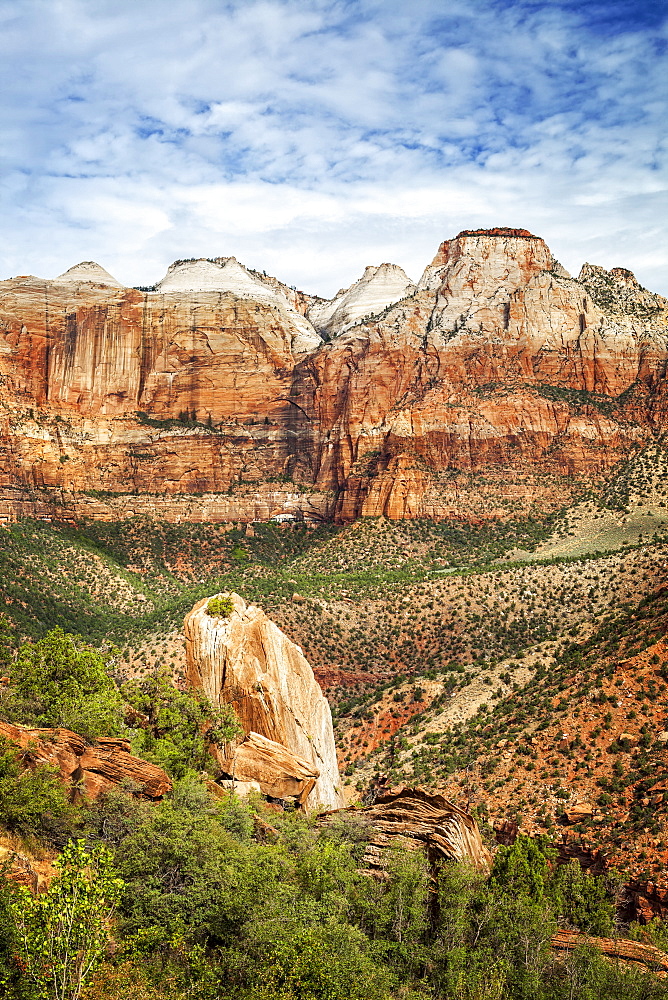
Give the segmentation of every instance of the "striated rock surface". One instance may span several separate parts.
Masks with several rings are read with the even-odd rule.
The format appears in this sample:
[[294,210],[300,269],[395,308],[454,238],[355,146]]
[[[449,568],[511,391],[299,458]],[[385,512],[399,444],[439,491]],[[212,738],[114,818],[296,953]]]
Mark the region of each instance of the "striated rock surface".
[[86,796],[93,799],[107,789],[128,780],[138,786],[141,795],[150,799],[159,799],[172,790],[172,782],[164,770],[130,754],[129,740],[114,738],[99,738],[94,745],[88,745],[84,737],[65,729],[36,729],[0,721],[0,736],[24,751],[23,758],[27,766],[46,764],[56,767],[64,780],[83,789]]
[[397,265],[385,263],[376,267],[368,266],[360,279],[347,289],[341,289],[332,300],[318,301],[309,308],[307,315],[314,327],[321,333],[329,337],[335,336],[361,320],[379,314],[388,306],[397,301],[414,293],[416,288],[402,269]]
[[551,939],[551,946],[554,951],[567,953],[587,945],[600,951],[605,957],[647,970],[651,970],[664,979],[668,974],[668,954],[654,946],[620,938],[605,938],[588,935],[574,931],[561,929]]
[[272,283],[263,276],[248,270],[233,257],[179,261],[171,265],[166,276],[154,288],[161,293],[179,293],[214,292],[229,293],[238,298],[267,303],[275,307],[294,330],[291,347],[295,354],[307,353],[320,345],[321,339],[310,322],[298,310],[293,296],[277,280]]
[[[82,263],[52,282],[29,276],[0,282],[0,490],[23,490],[23,499],[5,494],[8,517],[38,488],[79,498],[84,490],[168,496],[218,494],[220,517],[252,521],[271,482],[288,480],[308,489],[318,515],[345,521],[361,515],[458,517],[478,487],[471,477],[494,478],[495,496],[480,497],[482,516],[502,515],[508,489],[516,489],[518,504],[550,506],[551,483],[561,483],[560,505],[571,491],[598,481],[611,466],[668,425],[668,307],[665,299],[643,289],[629,271],[585,265],[577,281],[564,272],[543,240],[521,229],[466,231],[443,243],[416,287],[394,264],[369,268],[360,280],[328,302],[318,301],[228,257],[175,263],[154,292],[124,288],[94,263]],[[323,344],[313,325],[334,339]],[[165,516],[179,520],[178,502]]]
[[[281,746],[297,760],[292,776],[298,783],[315,778],[313,786],[305,792],[302,784],[296,793],[300,802],[310,808],[320,805],[331,808],[340,805],[339,778],[330,708],[301,650],[257,606],[249,605],[238,595],[231,594],[234,610],[229,618],[213,617],[207,613],[208,598],[195,605],[184,621],[188,684],[202,689],[212,702],[231,704],[235,709],[248,739],[237,748],[236,752],[246,780],[264,781],[261,768],[254,770],[246,765],[251,756],[276,755],[277,751],[266,746],[261,738]],[[241,778],[232,752],[221,762],[225,770]]]
[[398,791],[381,794],[372,805],[365,808],[351,807],[326,814],[319,819],[319,824],[330,825],[344,814],[349,814],[367,828],[369,836],[363,856],[363,864],[371,874],[382,873],[385,853],[392,844],[399,843],[408,847],[423,847],[432,867],[443,861],[467,861],[477,868],[488,871],[491,865],[491,856],[483,844],[477,824],[471,815],[440,795],[429,793],[419,788],[403,788]]
[[316,465],[315,482],[338,492],[338,516],[344,520],[366,513],[382,513],[390,517],[438,515],[442,475],[448,470],[515,469],[515,475],[528,467],[554,475],[596,477],[665,419],[665,367],[668,354],[667,311],[657,312],[651,320],[606,314],[591,300],[584,286],[566,275],[543,241],[533,236],[499,233],[466,233],[444,243],[420,281],[418,293],[390,308],[381,318],[349,329],[298,366],[301,396],[310,421]]
[[262,793],[276,799],[294,798],[300,806],[306,805],[320,775],[319,769],[311,762],[291,752],[284,745],[251,731],[238,745],[231,747],[229,753],[221,758],[221,763],[232,776],[231,786],[241,794],[256,786]]

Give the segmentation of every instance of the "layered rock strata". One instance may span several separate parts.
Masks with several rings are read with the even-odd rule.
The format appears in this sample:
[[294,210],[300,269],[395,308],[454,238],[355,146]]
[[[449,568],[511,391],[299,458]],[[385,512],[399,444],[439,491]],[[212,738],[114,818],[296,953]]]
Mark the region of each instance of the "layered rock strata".
[[328,338],[338,335],[361,320],[380,314],[390,305],[413,294],[416,288],[402,269],[396,265],[385,263],[377,267],[371,266],[367,267],[362,277],[347,289],[341,289],[332,300],[315,302],[308,309],[307,316],[317,331]]
[[[642,288],[629,271],[585,265],[577,280],[565,273],[543,241],[524,230],[465,231],[442,244],[416,287],[394,264],[368,268],[361,280],[328,301],[316,300],[229,258],[176,262],[154,292],[125,288],[99,266],[87,261],[51,282],[29,276],[0,282],[0,489],[63,491],[78,496],[85,490],[178,498],[185,494],[217,494],[229,520],[253,520],[256,500],[274,481],[290,481],[309,492],[319,513],[344,521],[362,515],[464,517],[465,477],[495,478],[501,492],[479,507],[499,511],[504,490],[522,482],[524,503],[544,502],[535,480],[590,485],[633,448],[668,426],[668,310],[665,299]],[[331,339],[323,344],[313,325]],[[179,518],[177,499],[170,517]]]
[[369,874],[376,875],[384,870],[388,850],[394,845],[399,844],[410,849],[423,848],[432,867],[436,868],[444,861],[466,861],[482,871],[489,871],[492,858],[484,845],[475,819],[468,813],[440,795],[429,793],[419,788],[403,788],[379,795],[373,804],[364,808],[354,807],[325,814],[319,818],[320,825],[333,825],[343,814],[348,814],[366,830],[368,838],[365,845],[362,863]]
[[231,774],[230,780],[219,783],[234,790],[239,794],[247,794],[251,789],[255,788],[270,798],[279,800],[292,799],[300,806],[306,806],[320,776],[320,771],[314,764],[291,752],[282,744],[251,731],[242,741],[221,758],[221,763]]
[[172,789],[171,780],[163,769],[130,754],[130,741],[118,738],[99,738],[92,746],[80,735],[63,728],[51,729],[36,729],[0,721],[0,737],[22,750],[26,766],[50,765],[58,769],[63,780],[81,790],[89,799],[96,799],[101,793],[126,781],[132,782],[137,788],[140,795],[149,799],[160,799]]
[[[201,689],[214,704],[226,703],[234,706],[247,740],[223,754],[221,765],[225,772],[246,781],[257,780],[267,793],[275,797],[284,797],[268,789],[271,783],[285,788],[294,781],[292,794],[306,807],[338,807],[341,803],[338,769],[330,708],[303,653],[258,607],[247,604],[239,595],[230,594],[234,609],[228,618],[211,616],[207,610],[209,599],[201,600],[185,618],[187,683]],[[285,750],[283,758],[277,744]]]

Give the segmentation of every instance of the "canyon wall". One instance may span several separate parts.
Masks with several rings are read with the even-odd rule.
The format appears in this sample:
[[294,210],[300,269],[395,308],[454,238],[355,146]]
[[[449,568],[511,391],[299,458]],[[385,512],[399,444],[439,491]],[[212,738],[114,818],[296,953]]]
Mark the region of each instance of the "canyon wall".
[[597,480],[622,457],[667,426],[668,310],[664,299],[641,288],[629,271],[585,265],[578,279],[570,278],[540,239],[521,229],[466,232],[444,242],[416,285],[394,264],[368,268],[362,278],[327,302],[289,289],[276,279],[246,269],[233,258],[177,262],[154,290],[127,289],[90,261],[51,281],[25,276],[0,282],[0,518],[59,504],[57,516],[124,516],[153,495],[167,520],[186,518],[194,497],[207,495],[211,520],[250,521],[286,509],[345,521],[364,514],[399,517],[501,516],[527,505],[559,506],[573,489]]

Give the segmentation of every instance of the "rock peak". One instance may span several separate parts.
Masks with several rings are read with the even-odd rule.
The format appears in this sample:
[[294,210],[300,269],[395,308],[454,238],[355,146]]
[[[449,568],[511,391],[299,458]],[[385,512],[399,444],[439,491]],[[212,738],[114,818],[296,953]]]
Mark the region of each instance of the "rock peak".
[[87,282],[111,286],[119,288],[125,287],[107,271],[94,261],[83,261],[58,276],[54,280],[60,282]]
[[522,238],[525,239],[540,239],[525,229],[520,229],[505,227],[494,227],[489,229],[467,230],[460,231],[455,238],[458,239],[466,237],[486,236],[493,237]]
[[232,704],[238,714],[246,739],[220,763],[228,773],[239,775],[242,762],[246,781],[257,780],[268,794],[275,795],[278,775],[269,773],[272,760],[283,770],[292,766],[292,773],[283,773],[282,781],[293,788],[300,804],[335,808],[341,804],[338,769],[330,708],[303,653],[260,608],[246,603],[238,594],[225,594],[234,609],[228,617],[220,618],[208,613],[209,598],[199,602],[185,618],[187,679],[192,686],[202,688],[212,702]]
[[340,290],[333,299],[316,303],[308,310],[308,317],[318,331],[330,336],[336,336],[366,317],[376,315],[395,302],[415,292],[416,287],[400,266],[392,263],[383,263],[379,265],[368,265],[359,279],[348,288]]
[[[530,278],[541,270],[553,270],[557,264],[544,240],[531,234],[528,230],[500,228],[461,231],[455,238],[442,242],[433,260],[422,275],[418,287],[422,289],[437,290],[447,276],[452,278],[451,286],[467,287],[472,280],[477,289],[477,294],[488,295],[495,284],[500,282],[511,288],[525,285]],[[484,292],[480,280],[486,287]]]

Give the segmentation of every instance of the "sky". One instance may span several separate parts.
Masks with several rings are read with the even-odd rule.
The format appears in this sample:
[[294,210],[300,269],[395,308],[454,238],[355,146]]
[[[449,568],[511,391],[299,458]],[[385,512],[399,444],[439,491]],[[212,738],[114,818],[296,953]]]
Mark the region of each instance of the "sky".
[[128,286],[155,283],[175,258],[230,256],[312,293],[329,296],[358,278],[367,264],[398,263],[416,280],[443,240],[466,228],[505,226],[526,228],[543,237],[562,264],[576,276],[582,263],[629,267],[649,289],[668,294],[667,175],[668,5],[662,0],[203,0],[0,0],[0,278],[29,273],[51,278],[82,260],[95,260]]

